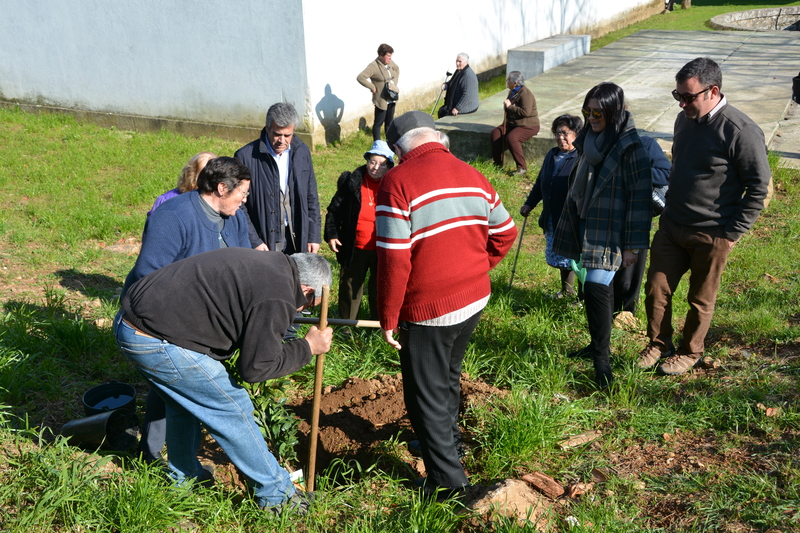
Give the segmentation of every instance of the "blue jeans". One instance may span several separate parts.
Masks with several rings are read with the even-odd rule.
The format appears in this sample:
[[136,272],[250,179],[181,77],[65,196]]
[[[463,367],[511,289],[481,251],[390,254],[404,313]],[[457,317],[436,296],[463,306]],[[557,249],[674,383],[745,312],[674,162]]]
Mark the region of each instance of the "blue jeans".
[[295,490],[287,471],[281,467],[269,450],[252,415],[254,409],[248,393],[231,378],[222,363],[206,355],[179,347],[168,342],[142,335],[123,321],[121,311],[114,320],[114,336],[123,353],[157,391],[166,404],[168,462],[172,477],[179,484],[190,478],[197,478],[203,470],[196,456],[202,441],[201,424],[207,429],[231,460],[250,482],[257,503],[261,506],[278,505],[293,495]]
[[613,280],[615,276],[616,272],[614,271],[599,269],[587,269],[586,277],[585,281],[590,282],[597,283],[608,287]]

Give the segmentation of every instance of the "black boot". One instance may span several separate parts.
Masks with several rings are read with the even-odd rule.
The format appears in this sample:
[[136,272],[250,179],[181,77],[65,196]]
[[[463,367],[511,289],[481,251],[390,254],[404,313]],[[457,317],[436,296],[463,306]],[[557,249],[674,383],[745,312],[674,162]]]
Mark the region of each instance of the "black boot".
[[609,387],[613,381],[610,359],[610,343],[613,315],[613,301],[614,297],[613,286],[607,286],[592,282],[586,282],[583,287],[585,299],[585,304],[587,319],[591,340],[589,347],[593,356],[596,375],[595,380],[600,389]]

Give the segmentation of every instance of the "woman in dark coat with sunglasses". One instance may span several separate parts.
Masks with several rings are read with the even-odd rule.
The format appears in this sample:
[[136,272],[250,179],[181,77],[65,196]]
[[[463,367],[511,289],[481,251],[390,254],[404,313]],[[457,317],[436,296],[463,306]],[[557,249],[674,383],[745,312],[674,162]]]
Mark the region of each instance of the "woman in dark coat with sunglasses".
[[558,223],[554,243],[554,252],[579,262],[587,271],[583,286],[584,302],[591,341],[589,345],[567,356],[593,359],[598,387],[605,388],[612,384],[613,378],[610,363],[610,339],[614,308],[613,279],[616,272],[637,262],[639,250],[648,249],[651,217],[651,173],[650,158],[636,130],[631,113],[627,111],[622,88],[612,83],[601,83],[587,92],[582,110],[587,122],[574,143],[578,151],[578,158],[570,176],[569,189],[564,211]]

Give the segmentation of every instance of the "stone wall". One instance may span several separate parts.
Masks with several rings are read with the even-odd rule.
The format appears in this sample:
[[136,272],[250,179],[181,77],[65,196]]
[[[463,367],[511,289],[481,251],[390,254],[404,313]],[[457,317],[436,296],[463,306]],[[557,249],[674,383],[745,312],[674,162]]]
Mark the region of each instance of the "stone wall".
[[800,30],[800,6],[792,7],[758,9],[722,14],[710,19],[709,24],[712,28],[720,30],[756,31],[782,31],[786,30],[795,31]]

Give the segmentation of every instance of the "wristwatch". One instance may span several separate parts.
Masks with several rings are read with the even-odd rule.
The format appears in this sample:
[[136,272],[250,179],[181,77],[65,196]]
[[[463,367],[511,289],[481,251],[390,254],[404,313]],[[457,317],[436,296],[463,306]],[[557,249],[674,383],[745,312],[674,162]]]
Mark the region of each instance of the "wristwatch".
[[638,254],[640,250],[638,249],[629,249],[626,251],[628,251],[636,255],[638,255]]

